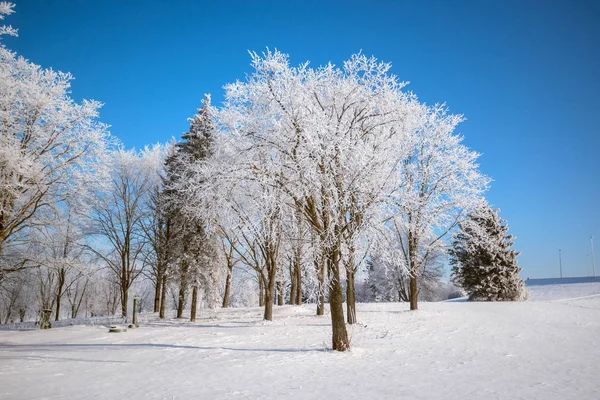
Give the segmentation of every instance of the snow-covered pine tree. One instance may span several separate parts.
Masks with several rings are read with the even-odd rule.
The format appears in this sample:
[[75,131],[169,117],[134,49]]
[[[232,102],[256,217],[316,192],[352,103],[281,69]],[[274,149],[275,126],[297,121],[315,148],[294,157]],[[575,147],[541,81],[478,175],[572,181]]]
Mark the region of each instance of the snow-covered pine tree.
[[[205,95],[202,106],[194,117],[190,119],[190,130],[182,135],[182,141],[176,144],[176,152],[166,160],[167,172],[166,194],[170,218],[174,219],[180,234],[179,245],[175,251],[179,253],[175,256],[177,273],[180,281],[178,310],[176,316],[181,318],[187,290],[190,284],[193,288],[193,299],[197,298],[199,284],[203,290],[208,304],[211,308],[216,306],[220,273],[217,272],[218,267],[216,259],[216,239],[211,235],[207,233],[202,220],[197,212],[192,213],[188,212],[189,205],[185,203],[185,197],[180,193],[181,183],[186,181],[190,175],[190,168],[196,163],[209,157],[211,144],[215,127],[210,102],[210,95]],[[195,319],[195,300],[192,305],[192,320]]]
[[494,210],[485,205],[472,212],[459,226],[459,232],[455,235],[450,252],[450,263],[452,267],[453,281],[464,288],[470,294],[469,301],[519,301],[527,299],[528,294],[523,282],[518,275],[521,270],[518,266],[516,259],[519,253],[511,249],[514,243],[514,236],[508,233],[508,224],[498,216],[499,210]]

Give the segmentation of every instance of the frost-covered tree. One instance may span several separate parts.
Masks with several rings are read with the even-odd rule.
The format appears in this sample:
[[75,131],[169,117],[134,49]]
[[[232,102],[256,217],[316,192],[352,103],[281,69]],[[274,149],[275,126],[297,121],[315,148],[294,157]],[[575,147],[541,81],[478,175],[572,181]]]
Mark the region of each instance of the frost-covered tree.
[[[407,239],[403,237],[404,233],[395,223],[388,223],[381,228],[367,264],[367,279],[366,283],[370,301],[393,301],[410,302],[410,280],[411,276],[404,255],[403,244]],[[446,253],[445,249],[439,241],[438,246],[429,250],[427,257],[418,272],[418,294],[429,300],[435,297],[435,291],[441,284]]]
[[[354,56],[340,68],[330,65],[312,70],[307,64],[291,67],[287,55],[277,52],[267,52],[263,57],[253,53],[254,74],[245,81],[226,86],[226,106],[219,115],[228,139],[247,162],[256,180],[260,180],[264,186],[279,190],[281,201],[287,203],[291,212],[297,207],[313,232],[320,253],[316,265],[321,284],[320,296],[323,300],[328,289],[332,323],[332,341],[334,349],[344,351],[349,346],[343,309],[343,288],[344,268],[342,249],[345,238],[357,238],[363,228],[371,222],[371,216],[391,178],[404,149],[402,139],[407,130],[412,129],[412,113],[419,111],[419,107],[410,96],[400,91],[403,85],[388,73],[389,65],[361,55]],[[259,159],[269,163],[255,163]]]
[[[15,54],[2,45],[0,49],[0,282],[5,274],[28,265],[23,259],[14,258],[15,248],[26,242],[29,227],[46,223],[38,219],[42,216],[52,218],[52,212],[66,197],[93,187],[103,171],[103,158],[111,141],[105,125],[97,121],[100,102],[85,100],[79,105],[69,97],[70,83],[73,78],[70,74],[42,68]],[[0,17],[11,13],[13,5],[2,1],[0,5]],[[14,28],[1,27],[0,34],[15,34]]]
[[[0,21],[4,19],[6,15],[11,15],[14,11],[15,4],[7,1],[2,1],[0,4]],[[0,28],[0,36],[5,35],[13,36],[17,36],[17,30],[12,27],[13,26],[7,25],[2,25]]]
[[[79,280],[85,281],[93,271],[89,270],[94,267],[93,256],[89,249],[85,244],[87,223],[87,216],[67,202],[52,212],[53,217],[48,223],[38,226],[31,230],[28,240],[37,250],[30,255],[32,261],[43,271],[43,281],[49,285],[46,291],[54,296],[51,302],[44,303],[43,308],[53,308],[55,313],[54,320],[59,321],[65,294],[74,300],[84,294],[79,292],[79,296],[75,293],[77,286],[81,292],[85,291],[85,282],[81,288]],[[72,308],[70,314],[72,316],[74,304],[71,304]]]
[[[210,103],[210,95],[206,95],[202,106],[194,117],[190,119],[190,130],[182,136],[182,141],[175,145],[176,151],[166,160],[167,176],[166,188],[164,194],[166,206],[166,213],[172,221],[177,233],[179,245],[175,247],[175,254],[173,258],[173,268],[179,281],[179,288],[177,314],[179,319],[182,315],[188,289],[191,284],[193,299],[197,299],[200,284],[208,304],[212,308],[216,307],[220,281],[218,250],[218,245],[216,235],[206,230],[206,218],[203,214],[201,205],[197,207],[186,204],[190,200],[185,197],[185,188],[190,179],[192,167],[209,157],[215,129],[213,116],[214,110]],[[196,300],[192,304],[192,319],[195,319],[195,312]]]
[[398,232],[400,254],[409,273],[410,310],[418,309],[418,284],[419,272],[431,257],[432,252],[436,251],[445,237],[469,211],[475,208],[480,202],[489,182],[488,178],[480,173],[476,161],[479,155],[462,144],[462,137],[454,133],[456,126],[463,120],[462,116],[449,114],[443,105],[427,107],[425,113],[419,116],[418,128],[407,137],[409,150],[402,162],[396,188],[390,194],[390,222]]
[[229,216],[224,216],[219,225],[219,231],[221,250],[226,263],[226,276],[223,294],[222,308],[229,308],[234,268],[241,260],[237,254],[236,249],[239,244],[238,240],[235,238],[235,234],[233,231],[234,227],[230,225],[235,220],[227,217]]
[[508,224],[498,216],[499,210],[494,210],[485,205],[471,212],[467,219],[459,224],[460,228],[459,232],[455,235],[450,252],[450,260],[454,282],[464,288],[470,295],[469,299],[477,301],[518,301],[527,299],[528,294],[523,282],[518,275],[521,270],[517,264],[518,251],[512,250],[514,242],[514,236],[508,234]]
[[103,260],[114,274],[120,291],[120,296],[122,316],[127,317],[128,297],[129,289],[142,272],[144,251],[149,244],[144,232],[144,220],[150,217],[151,213],[150,207],[152,190],[161,178],[160,171],[164,162],[164,148],[158,145],[140,151],[119,149],[111,154],[111,168],[109,180],[102,190],[98,190],[94,199],[92,232],[106,240],[108,244],[105,249],[94,249],[95,253]]
[[[266,238],[281,240],[278,229],[266,229],[273,221],[264,218],[270,215],[281,215],[281,222],[292,220],[298,210],[304,226],[308,228],[306,246],[313,257],[317,290],[317,314],[323,314],[325,298],[329,298],[332,326],[332,348],[343,351],[349,348],[343,308],[343,279],[346,283],[349,315],[355,316],[353,288],[354,276],[366,250],[373,227],[395,218],[411,233],[410,255],[424,249],[424,240],[415,240],[453,226],[445,223],[458,215],[485,189],[487,180],[476,172],[475,155],[460,145],[460,139],[451,133],[456,119],[418,102],[415,96],[402,90],[405,84],[389,73],[390,65],[358,53],[339,68],[331,64],[313,69],[307,63],[294,67],[284,53],[268,51],[262,55],[252,53],[253,73],[244,81],[227,85],[224,106],[217,114],[218,126],[215,137],[213,155],[203,162],[196,162],[192,178],[185,186],[191,204],[211,203],[237,209],[246,239],[241,252],[249,251]],[[215,207],[210,213],[216,221],[228,209]],[[412,257],[406,263],[417,269],[423,264]],[[256,269],[266,265],[264,255],[256,258]],[[280,246],[268,245],[288,254],[289,244]],[[275,260],[280,264],[292,258],[280,255]],[[413,213],[404,221],[396,215],[400,213]],[[275,265],[274,272],[281,271],[281,266]],[[283,240],[293,240],[286,234]]]

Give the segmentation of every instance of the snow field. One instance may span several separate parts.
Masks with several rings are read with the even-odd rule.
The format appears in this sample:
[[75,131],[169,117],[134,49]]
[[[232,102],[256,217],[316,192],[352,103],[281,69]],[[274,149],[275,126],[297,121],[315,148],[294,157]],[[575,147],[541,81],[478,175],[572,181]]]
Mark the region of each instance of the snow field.
[[[150,399],[372,399],[600,399],[600,297],[588,292],[600,293],[600,283],[594,287],[532,289],[532,301],[517,303],[422,303],[418,312],[410,312],[406,303],[358,304],[359,325],[349,327],[353,351],[341,353],[329,351],[331,331],[329,317],[314,317],[314,306],[275,306],[274,322],[263,322],[260,308],[220,310],[193,323],[175,320],[161,321],[147,318],[141,328],[111,335],[104,326],[76,326],[45,331],[0,332],[0,399],[100,399],[117,398]],[[549,292],[568,294],[568,300],[553,299]]]

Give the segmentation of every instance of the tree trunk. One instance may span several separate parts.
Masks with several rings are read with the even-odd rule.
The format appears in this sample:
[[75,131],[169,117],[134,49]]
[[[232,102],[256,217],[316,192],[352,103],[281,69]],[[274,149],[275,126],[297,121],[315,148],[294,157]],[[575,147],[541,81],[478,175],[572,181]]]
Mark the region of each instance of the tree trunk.
[[196,321],[197,301],[197,295],[198,289],[197,284],[193,286],[192,296],[191,307],[190,318],[190,322],[194,322]]
[[281,281],[277,281],[276,286],[277,284],[277,302],[278,306],[280,306],[284,305],[283,286],[284,288],[283,282]]
[[298,305],[302,305],[302,284],[301,263],[299,258],[298,260],[295,264],[294,269],[293,281],[296,283],[295,286],[295,302],[294,304]]
[[303,247],[302,244],[302,240],[304,236],[303,222],[303,218],[301,209],[297,207],[296,210],[296,215],[297,233],[298,237],[295,244],[294,265],[294,273],[291,281],[295,283],[295,305],[302,305],[302,276],[301,272],[302,254]]
[[180,266],[180,283],[179,287],[178,300],[177,313],[176,318],[182,318],[183,314],[183,310],[185,303],[185,298],[187,289],[188,281],[188,273],[189,267],[188,263],[185,259]]
[[[129,254],[127,251],[121,254],[121,267],[122,265],[120,281],[121,291],[121,305],[122,317],[125,318],[127,317],[128,305],[128,287],[129,289],[128,280],[128,272],[127,263],[129,259]],[[128,248],[127,241],[126,239],[126,249]]]
[[61,299],[63,294],[63,289],[65,282],[66,276],[66,272],[63,267],[59,271],[59,275],[57,292],[56,301],[56,308],[55,321],[59,321],[61,303]]
[[182,318],[184,306],[185,301],[186,287],[182,282],[180,285],[178,296],[178,300],[177,313],[176,318]]
[[410,276],[410,310],[417,310],[418,308],[418,290],[417,279],[416,274],[411,273]]
[[265,306],[264,319],[267,320],[272,321],[273,315],[272,311],[274,302],[275,286],[277,273],[276,256],[275,250],[271,246],[267,246],[265,265],[267,272],[267,280],[268,281],[264,282],[265,288]]
[[157,278],[155,283],[154,304],[153,313],[159,312],[160,307],[161,291],[162,277],[162,273],[157,273]]
[[349,349],[350,345],[348,338],[345,322],[343,307],[343,293],[340,278],[339,258],[340,254],[338,249],[332,249],[329,253],[330,257],[327,261],[328,267],[328,271],[330,272],[331,280],[329,296],[329,300],[332,326],[332,349],[338,351],[345,351]]
[[289,303],[292,305],[298,304],[296,302],[297,298],[296,291],[296,285],[295,266],[295,262],[291,262],[290,265],[289,269],[290,277],[290,298]]
[[128,307],[128,289],[126,286],[122,286],[121,291],[121,299],[122,317],[125,318],[127,317]]
[[353,268],[346,268],[346,279],[347,277],[346,286],[346,292],[347,314],[347,320],[348,324],[353,324],[357,322],[356,317],[356,312],[355,289],[355,272]]
[[232,264],[228,262],[228,271],[226,279],[225,290],[223,298],[222,308],[228,308],[229,304],[230,291],[231,287],[232,274],[233,266]]
[[264,320],[272,321],[273,317],[273,304],[274,280],[271,282],[267,282],[265,286],[264,295]]
[[160,303],[159,316],[160,320],[165,318],[166,296],[167,280],[166,274],[163,274],[161,282],[161,294]]
[[418,310],[418,293],[417,276],[419,268],[417,263],[418,251],[418,236],[413,234],[414,233],[408,232],[409,254],[409,288],[410,310]]
[[296,273],[296,301],[295,305],[302,305],[303,300],[302,299],[302,280],[301,267],[300,263],[297,264]]
[[265,305],[265,302],[264,285],[262,280],[259,275],[259,306],[262,307]]
[[317,267],[318,289],[317,311],[317,315],[320,316],[324,315],[325,305],[324,307],[325,301],[325,272],[324,257],[322,256],[316,261]]

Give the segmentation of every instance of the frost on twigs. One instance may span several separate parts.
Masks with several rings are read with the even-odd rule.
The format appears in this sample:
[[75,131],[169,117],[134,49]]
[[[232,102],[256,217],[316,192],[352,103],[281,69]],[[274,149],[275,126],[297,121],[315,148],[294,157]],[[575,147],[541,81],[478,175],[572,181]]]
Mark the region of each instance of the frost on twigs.
[[[3,20],[6,15],[11,15],[14,11],[15,4],[10,2],[2,1],[0,4],[0,20]],[[18,31],[9,25],[2,25],[0,28],[0,36],[5,35],[14,36],[18,36]]]
[[0,255],[5,255],[18,236],[26,234],[29,228],[46,224],[39,218],[50,218],[61,205],[68,201],[83,206],[91,188],[96,187],[106,174],[106,155],[113,142],[106,125],[98,121],[98,110],[102,105],[95,101],[87,101],[77,104],[69,96],[71,74],[43,69],[0,45]]
[[376,239],[372,235],[384,225],[394,226],[402,239],[398,252],[403,254],[402,265],[406,265],[414,276],[435,258],[443,236],[454,227],[459,217],[473,208],[487,188],[488,178],[478,172],[477,154],[466,148],[453,130],[463,117],[449,114],[443,105],[430,106],[420,103],[412,93],[403,91],[405,84],[389,73],[390,65],[361,54],[354,55],[340,67],[330,64],[311,69],[308,63],[292,66],[286,54],[268,50],[261,55],[251,52],[253,71],[245,80],[226,85],[224,106],[215,114],[217,127],[209,158],[189,165],[190,179],[179,183],[181,192],[187,194],[185,204],[215,226],[227,228],[230,243],[243,243],[235,254],[257,272],[268,301],[285,253],[287,234],[284,227],[290,218],[298,219],[307,226],[306,244],[314,256],[309,264],[317,278],[319,305],[328,294],[333,328],[332,348],[344,351],[349,345],[344,321],[342,280],[346,279],[346,298],[354,298],[354,275]]

